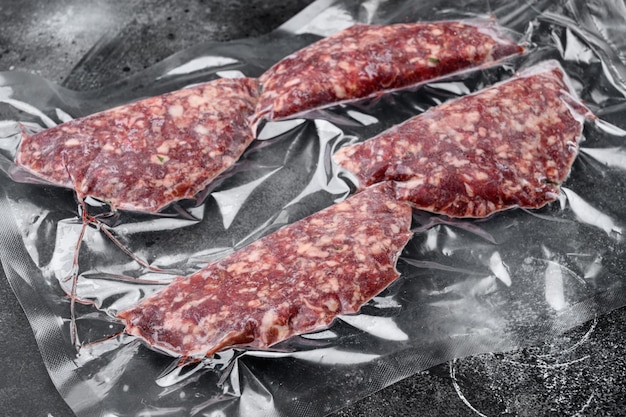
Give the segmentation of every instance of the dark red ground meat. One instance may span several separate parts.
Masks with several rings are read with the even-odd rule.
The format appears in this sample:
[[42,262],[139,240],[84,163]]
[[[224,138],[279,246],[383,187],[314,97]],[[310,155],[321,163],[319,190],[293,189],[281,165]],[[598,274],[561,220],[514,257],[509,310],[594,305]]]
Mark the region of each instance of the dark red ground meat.
[[410,237],[411,209],[407,203],[395,201],[392,188],[385,184],[369,189],[271,234],[190,276],[177,278],[169,285],[134,307],[119,314],[126,324],[126,332],[140,337],[153,347],[181,356],[200,357],[233,346],[265,348],[295,335],[322,329],[328,326],[337,315],[355,313],[362,305],[381,291],[399,276],[395,266],[399,254]]
[[335,161],[356,176],[361,188],[383,181],[393,181],[398,199],[409,201],[417,208],[454,217],[485,217],[494,212],[513,207],[538,208],[557,198],[560,184],[565,180],[576,157],[584,120],[591,113],[574,98],[564,78],[564,72],[556,62],[548,62],[528,70],[509,80],[471,95],[445,103],[390,129],[367,141],[340,149],[334,156]]
[[306,110],[343,101],[367,97],[380,91],[401,88],[463,69],[495,61],[503,57],[521,52],[523,48],[502,36],[494,25],[446,21],[442,22],[400,24],[390,25],[355,25],[317,42],[281,60],[259,78],[264,88],[257,107],[257,118],[275,120],[292,116]]
[[254,109],[258,93],[258,82],[252,78],[216,80],[108,110],[62,124],[33,135],[24,135],[16,158],[17,163],[41,178],[56,185],[75,189],[79,197],[91,196],[109,203],[115,209],[149,212],[157,212],[171,203],[181,199],[192,198],[218,175],[233,165],[254,138],[248,120]]

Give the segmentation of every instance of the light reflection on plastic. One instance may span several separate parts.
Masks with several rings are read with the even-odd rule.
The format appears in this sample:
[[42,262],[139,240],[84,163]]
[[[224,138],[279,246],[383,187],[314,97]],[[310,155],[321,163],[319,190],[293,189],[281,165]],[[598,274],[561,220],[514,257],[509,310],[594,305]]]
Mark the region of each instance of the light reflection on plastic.
[[[141,299],[157,291],[164,285],[173,279],[173,276],[156,273],[149,275],[147,274],[141,277],[143,286],[139,287],[140,282],[119,274],[111,274],[96,272],[93,273],[88,272],[81,274],[78,278],[76,292],[77,298],[84,301],[92,302],[97,309],[104,309],[111,314],[128,308],[134,305]],[[66,282],[62,282],[62,286],[69,292],[71,288],[71,281]],[[150,284],[145,284],[145,281],[150,281]],[[160,282],[163,285],[155,285]],[[133,266],[131,263],[128,268]]]
[[596,127],[603,132],[615,136],[622,137],[626,137],[626,130],[622,129],[619,127],[605,121],[601,119],[596,119],[595,123],[595,127]]
[[47,116],[41,111],[35,107],[25,102],[18,100],[8,98],[4,99],[0,99],[0,101],[10,105],[16,109],[32,115],[39,118],[45,126],[49,128],[57,125],[54,121]]
[[475,297],[478,296],[484,296],[493,293],[497,290],[496,280],[497,278],[493,276],[488,276],[476,282],[471,289],[470,294]]
[[202,263],[206,263],[211,262],[224,257],[233,252],[233,247],[216,247],[214,248],[210,248],[203,250],[195,252],[190,256],[188,258],[188,264]]
[[429,86],[433,88],[452,93],[459,96],[470,94],[471,92],[468,86],[461,82],[441,82],[437,83],[430,83]]
[[186,413],[187,410],[183,407],[161,407],[158,409],[154,409],[154,407],[150,407],[149,409],[140,411],[136,415],[136,417],[158,417],[162,416],[165,417],[169,417],[177,415],[185,415],[182,413]]
[[73,117],[61,109],[60,108],[56,108],[55,111],[57,117],[60,121],[64,123],[73,120]]
[[430,229],[429,229],[427,233],[427,237],[425,242],[424,245],[427,250],[433,251],[437,249],[437,244],[439,232],[438,231],[439,227],[435,227]]
[[183,218],[171,218],[165,217],[131,223],[127,223],[122,227],[118,227],[116,230],[125,235],[128,235],[147,232],[173,230],[192,225],[197,223],[203,219],[204,215],[204,205],[200,205],[200,206],[187,209],[187,212],[197,220],[191,220]]
[[328,348],[324,349],[318,349],[311,351],[292,352],[289,356],[295,358],[317,363],[324,365],[344,365],[364,363],[370,362],[377,359],[381,355],[372,354],[368,354],[350,351],[341,350],[336,348]]
[[12,120],[2,120],[0,123],[0,138],[4,139],[20,133],[19,130],[19,123]]
[[223,225],[225,229],[229,228],[241,208],[252,192],[261,184],[274,174],[281,169],[280,167],[275,169],[258,179],[246,184],[223,191],[215,192],[212,195],[215,199],[219,207],[222,214]]
[[[209,68],[220,67],[240,63],[235,59],[226,57],[214,56],[206,56],[202,57],[196,58],[186,63],[167,72],[164,76],[187,74]],[[158,78],[163,78],[163,76]]]
[[351,26],[355,24],[356,22],[351,13],[345,9],[342,5],[335,5],[325,8],[326,4],[323,2],[315,2],[305,9],[302,14],[312,12],[308,24],[303,25],[300,23],[299,27],[291,26],[288,21],[279,28],[297,34],[309,33],[325,37]]
[[[450,242],[454,242],[457,238],[457,235],[450,227],[444,226],[443,230],[446,234],[449,239]],[[451,246],[445,246],[441,248],[441,253],[445,255],[446,256],[452,256],[454,252],[455,248]]]
[[244,389],[240,398],[238,406],[239,406],[239,410],[241,416],[270,415],[275,408],[273,398],[270,392],[260,383],[255,383],[253,388]]
[[544,274],[545,282],[545,300],[554,310],[559,311],[567,306],[564,293],[563,276],[560,266],[553,262],[549,262]]
[[587,267],[584,272],[584,279],[592,279],[598,276],[603,269],[602,262],[602,258],[598,255]]
[[[178,365],[178,359],[176,359],[168,370],[160,375],[155,380],[156,384],[161,387],[171,387],[188,378],[197,372],[205,368],[205,364],[203,362],[199,362],[193,365],[183,367]],[[171,391],[167,391],[160,396],[167,395]]]
[[123,377],[126,366],[135,356],[137,352],[137,345],[115,351],[108,360],[103,364],[98,373],[96,373],[89,379],[102,395],[106,395],[111,389],[115,388],[119,380]]
[[319,191],[319,186],[322,185],[324,190],[335,195],[345,196],[349,191],[348,185],[336,175],[330,172],[337,167],[333,165],[327,166],[326,162],[328,157],[327,153],[331,148],[331,142],[338,138],[342,137],[343,131],[331,123],[323,120],[315,120],[315,125],[318,136],[320,147],[322,151],[319,154],[313,178],[301,192],[293,201],[301,201],[307,196]]
[[399,328],[392,317],[381,317],[362,314],[357,315],[341,315],[339,318],[350,325],[367,333],[386,340],[399,341],[409,340],[409,336]]
[[[80,232],[82,225],[74,221],[60,220],[57,225],[56,240],[54,244],[54,250],[49,263],[45,269],[46,269],[62,283],[71,274],[73,266],[76,245],[80,237]],[[86,235],[90,233],[90,229],[87,229]]]
[[588,64],[599,61],[598,57],[594,53],[590,48],[582,43],[577,35],[572,32],[569,27],[566,32],[566,41],[567,45],[563,53],[565,59],[571,61],[579,63]]
[[578,220],[589,225],[599,228],[605,231],[609,237],[613,237],[620,242],[622,238],[622,227],[617,225],[616,221],[609,216],[603,213],[588,203],[572,190],[562,187],[563,192],[566,194],[571,208]]
[[612,167],[626,170],[626,150],[622,147],[612,147],[610,148],[581,148],[580,151],[590,156],[599,162],[603,163],[609,167]]
[[14,218],[21,233],[25,247],[32,259],[37,265],[41,265],[40,260],[40,256],[37,244],[42,237],[40,233],[45,231],[47,217],[50,213],[49,210],[43,210],[27,200],[23,200],[17,204],[11,201],[11,206]]
[[376,14],[376,13],[379,8],[381,1],[382,0],[366,0],[361,4],[361,8],[365,10],[366,17],[363,23],[371,23]]
[[370,362],[380,357],[380,355],[374,354],[368,354],[351,351],[347,351],[333,347],[328,348],[321,348],[313,350],[292,352],[253,351],[248,352],[247,355],[264,358],[275,358],[290,357],[323,365],[346,365],[364,363]]
[[266,123],[261,130],[257,135],[256,140],[264,140],[274,138],[287,132],[304,123],[306,121],[303,119],[294,119],[290,120],[271,122]]
[[227,78],[231,79],[242,78],[246,76],[245,74],[240,71],[236,70],[226,70],[222,71],[218,71],[214,74],[222,78]]
[[328,330],[318,332],[305,334],[301,335],[301,337],[306,339],[317,340],[334,339],[338,336],[335,332]]
[[372,116],[353,110],[348,110],[347,113],[350,117],[362,124],[364,126],[369,126],[378,123],[379,121],[378,119]]
[[378,296],[372,299],[373,305],[377,308],[382,309],[401,308],[402,304],[395,299],[394,296],[386,296],[382,297]]
[[497,291],[496,278],[492,275],[486,277],[464,281],[450,285],[439,291],[431,291],[427,294],[434,297],[451,294],[462,295],[454,301],[450,298],[446,298],[439,301],[430,302],[429,305],[447,308],[451,305],[456,304],[462,305],[466,302],[465,297],[469,296],[473,298],[487,295]]
[[495,276],[507,286],[511,286],[512,284],[511,278],[507,268],[502,259],[499,252],[495,251],[490,258],[489,265],[490,270],[494,273]]
[[[0,100],[8,99],[8,98],[12,97],[12,96],[14,92],[12,87],[8,86],[0,86]],[[6,83],[6,79],[4,77],[0,76],[0,84],[4,84]]]

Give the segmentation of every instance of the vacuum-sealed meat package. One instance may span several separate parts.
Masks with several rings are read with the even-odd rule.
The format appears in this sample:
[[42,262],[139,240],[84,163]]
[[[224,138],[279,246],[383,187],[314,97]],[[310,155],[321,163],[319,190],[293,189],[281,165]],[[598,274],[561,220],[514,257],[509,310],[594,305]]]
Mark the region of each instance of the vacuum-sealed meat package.
[[[475,390],[459,399],[465,375],[454,374],[467,356],[550,343],[568,330],[625,305],[624,262],[626,220],[624,83],[622,5],[609,1],[600,8],[589,2],[515,4],[504,0],[448,2],[320,0],[265,37],[202,43],[96,91],[71,91],[33,73],[10,71],[0,73],[0,259],[8,290],[14,291],[33,329],[37,348],[55,386],[76,416],[112,415],[225,416],[324,416],[407,377],[450,360],[450,378],[440,378],[449,390],[430,408],[433,414],[464,410]],[[489,409],[480,401],[480,413],[545,414],[554,403],[519,401],[525,390],[516,385]],[[612,359],[588,357],[584,345],[599,332],[578,342],[567,336],[568,375]],[[580,395],[576,384],[567,409],[599,414],[604,401]],[[547,367],[529,360],[512,380],[525,380],[528,368],[543,374]],[[505,353],[477,359],[491,365],[512,363]],[[87,197],[101,199],[120,212],[114,216]],[[422,385],[414,382],[415,405],[423,404]],[[255,141],[254,130],[261,119],[268,121]],[[410,42],[411,28],[424,29]],[[21,358],[9,355],[7,366]],[[403,407],[381,413],[403,413]]]
[[504,36],[495,24],[480,22],[442,21],[437,22],[378,25],[357,24],[325,38],[284,58],[260,76],[263,90],[258,103],[256,117],[275,120],[294,116],[305,111],[345,101],[364,98],[385,91],[409,86],[468,68],[480,66],[523,51],[523,47]]
[[566,179],[577,154],[585,117],[593,116],[579,101],[571,89],[564,71],[556,61],[546,61],[523,71],[511,79],[462,98],[447,102],[390,129],[367,141],[342,148],[333,156],[337,163],[356,176],[361,188],[383,181],[393,181],[399,199],[409,201],[417,208],[454,217],[483,217],[511,207],[539,208],[558,197],[560,184]]
[[254,136],[247,120],[253,112],[258,92],[257,80],[250,78],[236,78],[215,80],[107,110],[67,122],[34,134],[24,133],[16,157],[16,164],[44,181],[60,186],[74,189],[80,199],[89,196],[108,203],[112,209],[118,209],[156,213],[172,203],[184,199],[191,199],[219,175],[233,165],[253,140]]
[[322,329],[329,325],[337,315],[357,313],[360,307],[399,277],[395,265],[401,251],[410,238],[411,208],[407,203],[396,201],[389,184],[380,184],[275,232],[189,276],[179,277],[166,287],[130,309],[118,314],[126,322],[126,332],[140,337],[153,347],[177,355],[196,358],[212,354],[228,347],[266,348],[295,335]]

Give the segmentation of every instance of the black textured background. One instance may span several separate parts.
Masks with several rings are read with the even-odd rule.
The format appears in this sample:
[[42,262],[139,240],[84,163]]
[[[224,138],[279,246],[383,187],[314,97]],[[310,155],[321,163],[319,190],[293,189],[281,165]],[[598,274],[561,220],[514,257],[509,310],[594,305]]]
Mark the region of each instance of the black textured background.
[[[256,36],[269,32],[313,1],[295,0],[275,2],[258,0],[243,1],[223,0],[189,1],[141,0],[131,1],[73,0],[42,1],[32,0],[0,0],[0,71],[16,70],[34,73],[71,89],[84,90],[96,88],[141,71],[174,53],[204,41],[221,41]],[[626,415],[626,334],[626,307],[572,330],[542,345],[512,352],[488,354],[455,360],[419,373],[334,414],[333,417],[372,416],[617,416]],[[32,331],[5,278],[0,278],[0,353],[0,416],[24,417],[71,417],[72,413],[55,390],[42,363]]]

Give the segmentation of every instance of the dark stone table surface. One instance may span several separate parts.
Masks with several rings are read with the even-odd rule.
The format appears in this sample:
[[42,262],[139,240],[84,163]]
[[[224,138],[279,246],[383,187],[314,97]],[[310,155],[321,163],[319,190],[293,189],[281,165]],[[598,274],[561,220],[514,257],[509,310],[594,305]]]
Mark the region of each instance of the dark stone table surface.
[[[0,71],[17,70],[30,72],[72,89],[81,90],[96,88],[141,71],[176,52],[206,40],[222,41],[257,36],[269,32],[313,1],[309,0],[270,2],[266,0],[208,0],[171,2],[163,0],[141,0],[125,2],[108,2],[101,0],[58,0],[49,2],[33,0],[3,0],[0,4]],[[334,417],[375,416],[618,416],[626,414],[626,308],[621,308],[571,330],[540,345],[509,352],[485,354],[456,360],[418,373],[335,413]],[[73,415],[56,390],[46,372],[31,329],[21,307],[3,276],[0,280],[0,351],[3,355],[0,365],[0,415],[15,417],[69,417]]]

